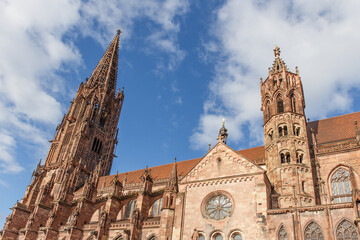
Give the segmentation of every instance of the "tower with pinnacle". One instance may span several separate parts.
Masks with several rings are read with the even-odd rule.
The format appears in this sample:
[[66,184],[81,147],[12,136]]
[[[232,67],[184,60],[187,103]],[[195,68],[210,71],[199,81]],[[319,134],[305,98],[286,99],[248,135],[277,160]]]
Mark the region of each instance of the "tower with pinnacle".
[[[45,239],[54,239],[57,234],[56,230],[64,223],[75,229],[78,223],[77,219],[82,210],[86,205],[86,199],[90,199],[96,192],[96,186],[101,176],[109,175],[114,157],[114,152],[117,142],[117,126],[124,98],[124,92],[116,89],[120,30],[119,30],[90,77],[85,82],[80,84],[75,97],[72,101],[68,111],[63,117],[61,122],[56,128],[55,136],[51,141],[50,149],[43,165],[39,164],[33,173],[32,180],[20,202],[16,203],[3,228],[2,239],[36,239],[39,230],[43,229],[45,233]],[[75,191],[84,200],[72,208]],[[73,231],[72,238],[76,240],[76,230],[68,230]]]
[[263,113],[264,123],[265,154],[267,174],[273,187],[271,197],[273,208],[284,208],[292,206],[309,206],[315,204],[315,198],[312,169],[307,132],[307,124],[304,111],[305,107],[305,103],[302,84],[297,66],[295,73],[290,72],[284,62],[280,57],[280,47],[274,48],[275,60],[271,68],[269,68],[269,74],[264,83],[261,78],[261,109]]

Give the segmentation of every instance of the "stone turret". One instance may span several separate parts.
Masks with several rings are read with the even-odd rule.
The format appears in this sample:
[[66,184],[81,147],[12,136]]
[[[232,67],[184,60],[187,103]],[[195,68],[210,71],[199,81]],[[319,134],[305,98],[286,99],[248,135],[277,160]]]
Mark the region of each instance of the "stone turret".
[[280,48],[276,47],[274,50],[275,59],[272,68],[269,68],[269,75],[263,83],[261,80],[261,110],[263,111],[264,123],[265,150],[266,166],[269,179],[273,186],[272,198],[273,202],[272,207],[274,208],[278,207],[282,208],[296,205],[301,206],[315,205],[314,183],[313,182],[312,169],[307,132],[307,124],[304,111],[305,105],[303,89],[298,69],[296,67],[296,73],[290,72],[284,62],[280,57]]

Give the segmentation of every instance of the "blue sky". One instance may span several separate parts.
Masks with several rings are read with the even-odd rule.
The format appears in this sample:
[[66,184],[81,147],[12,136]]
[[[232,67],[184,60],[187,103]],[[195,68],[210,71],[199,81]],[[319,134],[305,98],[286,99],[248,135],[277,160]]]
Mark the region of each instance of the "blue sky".
[[45,159],[54,130],[75,94],[80,82],[90,75],[119,27],[122,31],[118,78],[118,88],[125,87],[125,100],[119,123],[119,141],[113,166],[112,173],[129,171],[172,162],[175,156],[179,161],[204,156],[210,143],[214,145],[223,116],[229,131],[228,145],[235,149],[241,149],[263,145],[262,114],[260,110],[260,98],[259,77],[265,79],[274,59],[273,50],[276,44],[280,46],[282,52],[281,56],[292,72],[298,65],[304,86],[307,117],[314,120],[360,110],[359,71],[360,62],[359,1],[273,0],[269,1],[233,0],[224,1],[146,0],[105,0],[101,1],[57,0],[52,1],[42,0],[0,0],[0,218],[1,227],[13,204],[22,198],[32,173],[39,159]]

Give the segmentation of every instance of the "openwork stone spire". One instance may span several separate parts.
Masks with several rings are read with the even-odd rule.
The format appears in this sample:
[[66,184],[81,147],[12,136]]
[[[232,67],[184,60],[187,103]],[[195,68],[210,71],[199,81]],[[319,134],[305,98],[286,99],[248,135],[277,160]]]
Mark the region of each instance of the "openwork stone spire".
[[87,82],[88,86],[93,87],[101,86],[99,88],[105,88],[107,95],[111,94],[115,94],[118,65],[119,40],[121,31],[119,29],[113,40],[110,44],[103,56],[96,67],[92,74]]

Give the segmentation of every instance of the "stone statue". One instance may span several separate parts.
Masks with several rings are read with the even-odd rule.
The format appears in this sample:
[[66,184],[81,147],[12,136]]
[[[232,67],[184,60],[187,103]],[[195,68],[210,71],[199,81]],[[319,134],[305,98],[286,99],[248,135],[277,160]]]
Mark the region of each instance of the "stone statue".
[[196,228],[194,228],[194,231],[191,237],[191,240],[199,240],[199,234]]
[[105,206],[102,206],[101,210],[101,214],[100,218],[99,225],[103,227],[105,224],[107,217],[107,213],[105,209]]

